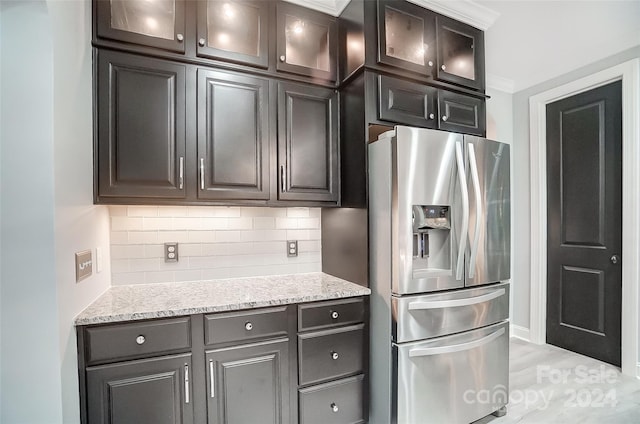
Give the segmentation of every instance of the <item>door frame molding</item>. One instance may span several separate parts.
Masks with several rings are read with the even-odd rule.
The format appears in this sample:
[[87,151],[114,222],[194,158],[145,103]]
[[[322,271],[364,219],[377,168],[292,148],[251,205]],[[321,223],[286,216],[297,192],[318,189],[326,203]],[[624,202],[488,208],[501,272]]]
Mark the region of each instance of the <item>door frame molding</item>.
[[530,176],[531,210],[530,331],[531,343],[546,344],[547,247],[546,107],[549,103],[599,87],[618,80],[622,81],[622,172],[623,185],[622,190],[623,226],[622,249],[622,318],[622,374],[638,377],[638,333],[640,262],[633,259],[640,257],[640,185],[640,85],[640,59],[634,59],[538,94],[529,98],[530,124]]

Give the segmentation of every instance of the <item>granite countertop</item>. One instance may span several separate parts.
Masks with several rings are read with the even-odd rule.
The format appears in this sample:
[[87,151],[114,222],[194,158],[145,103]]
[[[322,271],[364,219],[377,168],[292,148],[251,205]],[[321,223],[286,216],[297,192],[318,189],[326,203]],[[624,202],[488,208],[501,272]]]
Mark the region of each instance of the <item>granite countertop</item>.
[[226,311],[307,302],[367,295],[371,293],[370,289],[324,273],[299,274],[204,281],[113,286],[76,317],[75,326],[157,318]]

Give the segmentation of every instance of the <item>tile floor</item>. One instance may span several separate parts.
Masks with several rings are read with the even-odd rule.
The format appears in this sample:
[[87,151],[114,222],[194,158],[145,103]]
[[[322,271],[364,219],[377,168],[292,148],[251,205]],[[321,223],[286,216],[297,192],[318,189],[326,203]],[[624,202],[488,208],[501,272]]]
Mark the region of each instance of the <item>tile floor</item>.
[[640,424],[640,380],[622,375],[619,369],[611,365],[549,345],[538,346],[512,337],[510,347],[510,398],[507,415],[497,418],[489,416],[473,424],[561,424]]

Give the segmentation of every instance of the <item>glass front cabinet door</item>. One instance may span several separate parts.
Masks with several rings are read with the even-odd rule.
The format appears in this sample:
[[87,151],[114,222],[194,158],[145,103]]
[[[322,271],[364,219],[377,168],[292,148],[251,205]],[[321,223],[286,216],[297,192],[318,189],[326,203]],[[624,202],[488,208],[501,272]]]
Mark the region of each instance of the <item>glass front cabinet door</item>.
[[304,8],[282,2],[277,4],[277,70],[333,81],[336,79],[337,27],[335,19],[330,16]]
[[184,0],[94,0],[96,13],[98,37],[120,41],[177,52],[184,53],[185,31],[185,5]]
[[390,0],[379,0],[378,5],[378,62],[384,64],[410,70],[426,76],[432,76],[436,57],[435,39],[435,16],[432,12],[410,3]]
[[268,68],[268,30],[270,26],[269,17],[269,1],[216,0],[197,1],[197,55],[201,56],[230,61],[262,68]]
[[437,79],[479,90],[483,90],[485,86],[485,79],[483,63],[484,53],[484,39],[482,31],[470,26],[442,16],[438,16],[437,24],[438,53],[437,58]]

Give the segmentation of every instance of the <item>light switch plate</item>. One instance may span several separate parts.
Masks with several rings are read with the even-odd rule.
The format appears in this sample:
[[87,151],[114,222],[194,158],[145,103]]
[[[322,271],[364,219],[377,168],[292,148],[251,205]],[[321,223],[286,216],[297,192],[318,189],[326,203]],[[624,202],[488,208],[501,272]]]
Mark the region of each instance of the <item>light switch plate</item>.
[[75,253],[76,279],[77,283],[87,278],[92,275],[93,264],[92,257],[92,250],[86,250],[79,252]]

